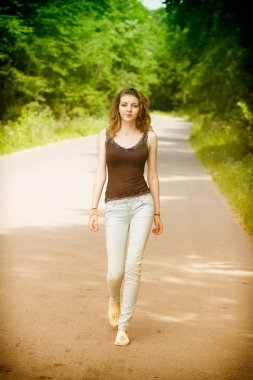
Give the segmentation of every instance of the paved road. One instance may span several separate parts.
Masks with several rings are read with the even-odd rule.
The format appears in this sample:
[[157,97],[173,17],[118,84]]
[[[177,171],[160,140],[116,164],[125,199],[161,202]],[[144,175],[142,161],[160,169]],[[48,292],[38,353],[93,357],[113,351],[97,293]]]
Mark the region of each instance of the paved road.
[[100,233],[90,233],[87,228],[87,211],[91,205],[92,186],[96,165],[96,136],[67,141],[6,156],[0,159],[1,185],[0,189],[1,225],[1,334],[0,379],[53,379],[68,380],[94,379],[130,380],[134,379],[205,380],[253,380],[253,264],[252,245],[236,217],[190,148],[188,141],[191,125],[179,119],[156,115],[151,118],[159,139],[159,162],[158,167],[161,184],[161,208],[165,230],[162,236],[150,236],[143,264],[141,288],[130,332],[131,344],[126,347],[114,347],[115,331],[108,325],[106,316],[107,310],[106,267],[103,196],[100,204],[102,229]]

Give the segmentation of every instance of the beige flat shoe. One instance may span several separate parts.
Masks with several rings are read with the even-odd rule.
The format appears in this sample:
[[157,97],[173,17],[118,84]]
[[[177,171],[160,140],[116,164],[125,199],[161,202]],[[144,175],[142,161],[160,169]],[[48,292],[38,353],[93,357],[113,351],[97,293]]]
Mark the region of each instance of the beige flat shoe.
[[127,333],[127,331],[125,330],[119,329],[117,333],[117,335],[115,341],[115,345],[120,346],[125,346],[129,344],[129,339]]
[[111,326],[114,327],[118,326],[120,315],[120,304],[112,304],[111,299],[110,297],[109,301],[108,314],[108,319]]

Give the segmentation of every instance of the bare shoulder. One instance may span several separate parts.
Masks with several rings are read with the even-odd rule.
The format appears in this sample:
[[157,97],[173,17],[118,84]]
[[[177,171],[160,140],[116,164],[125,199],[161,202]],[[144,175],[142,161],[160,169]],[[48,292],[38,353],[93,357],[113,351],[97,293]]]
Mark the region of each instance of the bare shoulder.
[[101,129],[103,130],[99,131],[98,136],[98,141],[102,142],[106,140],[106,129]]
[[99,135],[98,133],[99,137],[105,137],[106,135],[106,127],[104,130],[103,128],[100,132],[99,130]]
[[150,130],[149,132],[148,130],[148,138],[151,140],[156,140],[157,138],[157,136],[155,132]]
[[155,132],[153,131],[148,131],[148,143],[149,147],[156,145],[157,141],[157,136]]
[[105,136],[106,134],[106,128],[102,129],[101,130],[100,132],[99,130],[99,135]]

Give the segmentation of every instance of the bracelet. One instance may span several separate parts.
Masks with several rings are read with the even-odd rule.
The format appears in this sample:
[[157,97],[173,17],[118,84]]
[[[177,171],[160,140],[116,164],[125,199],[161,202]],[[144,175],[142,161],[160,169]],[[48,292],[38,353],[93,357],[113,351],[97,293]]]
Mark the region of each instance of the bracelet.
[[156,215],[160,216],[160,214],[156,213],[155,212],[154,217]]
[[89,218],[94,215],[98,215],[98,211],[97,208],[93,208],[89,210]]

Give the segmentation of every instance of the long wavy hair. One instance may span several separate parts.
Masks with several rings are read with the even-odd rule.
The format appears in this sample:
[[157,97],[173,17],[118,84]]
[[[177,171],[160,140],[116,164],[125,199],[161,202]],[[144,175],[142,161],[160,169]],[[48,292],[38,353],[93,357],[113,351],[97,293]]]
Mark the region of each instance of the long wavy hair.
[[109,135],[114,138],[116,134],[120,129],[121,125],[121,119],[119,111],[119,107],[120,101],[122,96],[126,95],[130,95],[134,96],[138,99],[139,105],[139,111],[138,115],[136,119],[136,125],[137,129],[143,133],[148,131],[153,130],[151,126],[151,119],[149,113],[149,101],[141,92],[134,88],[130,87],[129,88],[125,88],[118,93],[113,100],[110,108],[109,115]]

